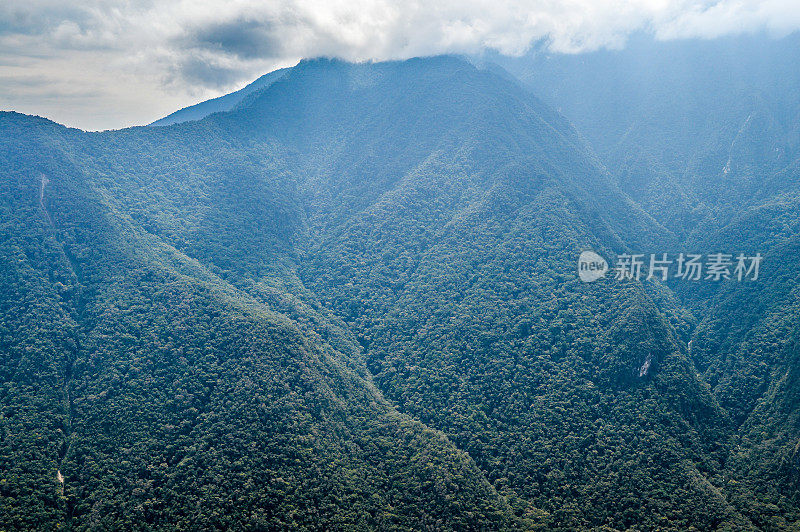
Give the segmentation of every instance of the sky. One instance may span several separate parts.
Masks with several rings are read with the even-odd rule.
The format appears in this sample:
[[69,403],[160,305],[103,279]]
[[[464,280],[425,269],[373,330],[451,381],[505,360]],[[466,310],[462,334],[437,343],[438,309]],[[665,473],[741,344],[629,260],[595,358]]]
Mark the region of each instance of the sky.
[[557,53],[580,53],[604,48],[619,49],[627,45],[629,35],[642,32],[660,40],[698,38],[709,39],[730,35],[765,32],[778,38],[800,29],[799,0],[413,0],[404,2],[396,0],[81,0],[1,0],[0,5],[0,109],[43,116],[73,127],[96,130],[145,124],[182,107],[235,90],[270,70],[295,64],[300,58],[326,56],[355,61],[399,59],[444,53],[478,54],[485,50],[515,56],[526,54],[533,46]]

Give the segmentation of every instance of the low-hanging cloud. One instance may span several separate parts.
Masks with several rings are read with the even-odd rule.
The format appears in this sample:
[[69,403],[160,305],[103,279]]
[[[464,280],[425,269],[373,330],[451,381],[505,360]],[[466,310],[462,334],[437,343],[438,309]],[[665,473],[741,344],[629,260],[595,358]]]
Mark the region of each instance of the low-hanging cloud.
[[[153,117],[181,102],[216,94],[274,68],[294,63],[302,57],[333,56],[355,61],[396,59],[443,53],[476,53],[487,49],[508,55],[522,55],[534,45],[544,46],[555,52],[572,53],[624,46],[630,33],[647,32],[660,39],[713,38],[724,35],[766,31],[779,36],[800,29],[800,13],[794,0],[439,0],[399,2],[384,0],[237,0],[176,0],[170,1],[86,0],[70,6],[59,0],[7,0],[0,5],[0,108],[17,107],[31,113],[36,105],[56,117],[88,128],[119,126],[132,122],[133,113],[151,108]],[[61,88],[72,96],[68,110],[52,94]],[[108,98],[80,101],[82,87],[88,94],[105,93]],[[113,102],[117,108],[106,116],[97,109]],[[40,98],[30,79],[41,79]]]

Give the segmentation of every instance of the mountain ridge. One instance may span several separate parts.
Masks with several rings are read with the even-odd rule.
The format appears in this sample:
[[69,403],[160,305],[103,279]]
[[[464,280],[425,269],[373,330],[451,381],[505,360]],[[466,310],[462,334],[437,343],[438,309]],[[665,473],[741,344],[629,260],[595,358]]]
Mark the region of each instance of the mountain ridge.
[[229,111],[249,95],[266,87],[283,77],[291,68],[282,68],[263,75],[239,90],[180,109],[147,125],[149,126],[160,127],[184,122],[200,120],[213,113]]
[[[49,385],[40,392],[26,387],[18,373],[3,376],[2,450],[14,484],[0,486],[10,498],[1,520],[11,526],[34,523],[25,513],[55,474],[63,475],[62,492],[47,496],[37,522],[125,528],[143,520],[156,526],[264,527],[441,529],[752,528],[758,511],[739,502],[759,486],[730,487],[724,474],[746,480],[743,469],[725,469],[732,422],[686,348],[696,324],[669,288],[656,281],[577,280],[578,253],[591,248],[606,256],[676,247],[678,238],[624,192],[569,122],[513,81],[456,57],[369,64],[319,60],[304,62],[225,112],[181,124],[95,133],[53,128],[42,135],[25,116],[0,115],[0,203],[7,221],[2,256],[9,272],[0,295],[0,311],[15,330],[0,330],[0,345],[14,346],[5,365],[25,367],[35,379],[38,354]],[[35,449],[35,475],[9,464],[26,449]],[[20,436],[33,419],[45,428],[46,446]],[[66,338],[31,325],[68,322]],[[36,343],[72,346],[62,352]],[[21,415],[11,405],[29,405]]]

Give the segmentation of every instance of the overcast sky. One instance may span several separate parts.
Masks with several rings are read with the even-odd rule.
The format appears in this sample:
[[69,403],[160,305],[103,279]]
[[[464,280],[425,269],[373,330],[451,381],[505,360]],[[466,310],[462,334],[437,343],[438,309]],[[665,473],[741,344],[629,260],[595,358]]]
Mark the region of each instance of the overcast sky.
[[345,0],[79,0],[0,0],[0,109],[41,115],[71,126],[87,129],[107,129],[147,123],[179,108],[239,88],[267,71],[296,63],[301,57],[335,56],[350,60],[398,59],[449,52],[475,53],[488,48],[511,56],[525,53],[533,44],[544,42],[554,52],[572,53],[625,46],[627,36],[634,32],[648,32],[658,39],[711,38],[725,35],[765,31],[780,37],[800,28],[799,0],[427,0],[423,1]]

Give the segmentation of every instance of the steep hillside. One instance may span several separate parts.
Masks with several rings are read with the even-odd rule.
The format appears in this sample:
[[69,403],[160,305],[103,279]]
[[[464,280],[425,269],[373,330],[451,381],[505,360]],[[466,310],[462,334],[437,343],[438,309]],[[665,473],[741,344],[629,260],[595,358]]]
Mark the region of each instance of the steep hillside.
[[[295,225],[282,217],[276,198],[269,194],[269,179],[281,179],[263,165],[256,175],[247,173],[246,157],[231,153],[219,175],[195,142],[169,143],[143,129],[116,135],[89,135],[20,115],[4,114],[0,119],[2,130],[2,328],[0,332],[3,362],[0,464],[3,468],[1,525],[10,529],[73,528],[277,528],[503,528],[508,521],[505,504],[469,458],[440,434],[398,413],[375,388],[350,334],[279,287],[250,285],[252,295],[223,278],[246,261],[228,257],[223,251],[243,257],[257,249],[263,269],[282,262]],[[206,151],[220,162],[225,141],[204,134]],[[275,272],[270,278],[275,285],[292,280]],[[253,213],[236,200],[247,195]]]
[[616,176],[619,183],[649,213],[676,234],[684,251],[760,254],[764,257],[758,282],[674,283],[670,285],[699,322],[691,341],[691,357],[731,421],[732,443],[725,459],[725,490],[732,490],[731,500],[762,529],[784,529],[798,520],[796,460],[800,429],[797,423],[796,342],[798,307],[798,193],[800,150],[798,128],[800,79],[794,66],[800,58],[797,33],[775,41],[750,35],[704,42],[655,42],[639,38],[624,50],[599,52],[575,57],[538,54],[504,63],[568,116]]
[[[578,254],[593,249],[611,261],[622,253],[652,253],[677,249],[691,231],[636,203],[567,121],[508,76],[451,56],[361,65],[329,60],[307,60],[240,100],[231,110],[172,125],[89,134],[11,112],[0,115],[0,204],[2,225],[0,462],[2,466],[2,527],[157,528],[458,529],[752,529],[758,526],[787,526],[795,518],[791,453],[796,349],[789,333],[779,350],[784,372],[744,383],[774,395],[770,403],[739,399],[732,353],[752,337],[746,333],[714,348],[714,322],[691,316],[670,288],[656,282],[605,278],[589,285],[577,279]],[[741,310],[750,293],[729,287],[684,298],[689,309]],[[775,445],[760,435],[763,411],[780,421]],[[770,329],[772,300],[766,297],[762,314],[747,314]],[[788,269],[783,292],[790,299],[794,284]],[[768,459],[779,448],[783,461]]]
[[[650,295],[657,288],[611,280],[587,287],[576,280],[575,265],[579,251],[589,248],[611,253],[671,244],[673,238],[622,195],[591,157],[566,122],[513,83],[451,58],[440,58],[418,66],[412,63],[378,66],[367,77],[374,91],[364,90],[365,67],[309,64],[260,96],[262,109],[285,109],[292,80],[320,79],[327,92],[324,99],[311,98],[291,87],[298,109],[280,113],[285,138],[304,154],[302,191],[308,199],[311,240],[301,267],[303,281],[357,332],[378,385],[406,412],[442,430],[474,458],[528,526],[539,522],[555,529],[588,526],[686,526],[690,523],[744,523],[713,485],[718,468],[714,452],[723,437],[724,418],[685,355],[684,322],[670,322]],[[399,84],[405,97],[398,101],[373,100]],[[315,117],[313,128],[285,128],[305,116]],[[268,112],[258,118],[268,128],[274,117]]]
[[645,36],[633,39],[624,49],[573,55],[559,55],[536,51],[520,59],[496,58],[572,122],[620,182],[620,187],[665,226],[683,237],[701,236],[720,223],[727,223],[766,190],[779,193],[786,176],[775,179],[800,161],[800,139],[797,126],[800,109],[800,76],[795,66],[800,59],[800,36],[796,33],[780,39],[768,39],[761,35],[748,35],[711,40],[657,41]]

